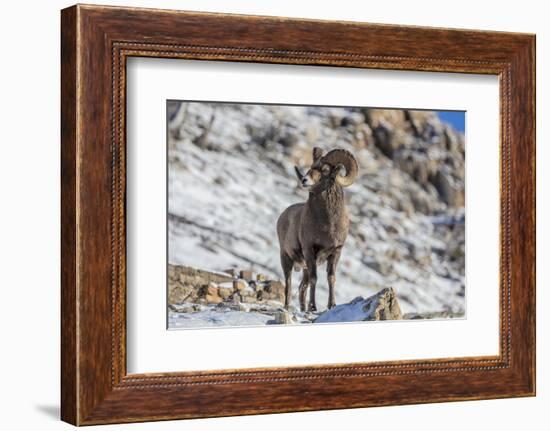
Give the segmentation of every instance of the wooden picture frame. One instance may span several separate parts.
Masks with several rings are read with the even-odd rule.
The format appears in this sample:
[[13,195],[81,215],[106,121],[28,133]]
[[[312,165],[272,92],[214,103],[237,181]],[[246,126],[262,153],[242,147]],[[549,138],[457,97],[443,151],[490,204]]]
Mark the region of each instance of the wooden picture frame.
[[[61,176],[62,234],[61,419],[79,425],[360,407],[525,396],[535,395],[535,35],[233,15],[77,5],[62,11],[61,41],[62,57],[62,119]],[[148,374],[126,374],[125,268],[125,135],[126,59],[133,56],[309,65],[323,65],[400,70],[454,72],[498,75],[500,79],[501,198],[500,239],[500,355],[489,357],[470,357],[314,366]]]

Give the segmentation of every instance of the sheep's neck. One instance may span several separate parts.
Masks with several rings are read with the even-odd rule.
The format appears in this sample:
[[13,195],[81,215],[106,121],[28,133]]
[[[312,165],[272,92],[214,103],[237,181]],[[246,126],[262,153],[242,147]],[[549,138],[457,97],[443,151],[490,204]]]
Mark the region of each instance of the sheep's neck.
[[347,214],[344,202],[344,193],[342,187],[335,183],[320,190],[311,190],[307,204],[310,210],[319,221],[323,221],[328,224],[333,224],[338,223],[343,219],[343,215]]

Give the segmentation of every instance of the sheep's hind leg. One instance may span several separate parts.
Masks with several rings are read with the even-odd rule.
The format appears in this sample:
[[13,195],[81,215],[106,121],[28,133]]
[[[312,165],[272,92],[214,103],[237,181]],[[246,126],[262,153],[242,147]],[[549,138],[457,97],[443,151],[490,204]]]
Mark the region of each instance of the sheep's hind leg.
[[300,309],[303,313],[306,309],[306,295],[309,282],[308,276],[308,272],[306,268],[303,269],[303,274],[301,282],[299,286],[299,295]]
[[317,277],[317,265],[315,253],[311,250],[307,252],[305,257],[308,274],[309,286],[309,296],[310,294],[309,303],[309,311],[314,312],[317,310],[316,305],[315,293]]
[[285,279],[285,307],[288,311],[291,297],[291,287],[292,277],[293,263],[291,259],[285,254],[281,252],[281,264],[283,271]]
[[335,285],[335,273],[336,267],[340,257],[341,252],[341,248],[337,248],[333,254],[328,257],[327,262],[327,278],[329,289],[329,295],[327,308],[329,309],[333,308],[336,304],[335,303],[335,291],[334,293]]

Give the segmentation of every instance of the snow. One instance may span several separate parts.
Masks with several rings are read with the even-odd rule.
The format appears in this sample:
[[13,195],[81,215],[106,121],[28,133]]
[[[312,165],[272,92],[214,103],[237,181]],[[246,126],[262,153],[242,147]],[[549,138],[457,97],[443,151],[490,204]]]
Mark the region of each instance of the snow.
[[251,326],[266,325],[268,321],[273,320],[273,316],[256,312],[252,312],[232,310],[226,310],[222,311],[214,308],[209,308],[201,311],[185,313],[178,313],[169,311],[168,319],[168,328],[173,329],[208,327],[231,326]]
[[332,309],[321,315],[316,319],[315,323],[329,323],[346,322],[363,321],[373,312],[368,308],[364,310],[365,305],[375,305],[372,303],[366,303],[365,299],[361,297],[357,297],[349,303],[338,305]]

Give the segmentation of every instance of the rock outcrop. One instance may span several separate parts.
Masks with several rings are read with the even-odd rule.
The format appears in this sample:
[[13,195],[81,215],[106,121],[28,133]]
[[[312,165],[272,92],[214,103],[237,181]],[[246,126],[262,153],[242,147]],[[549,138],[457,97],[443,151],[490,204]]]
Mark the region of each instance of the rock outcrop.
[[387,288],[367,298],[358,297],[348,303],[339,305],[321,314],[314,321],[314,323],[324,323],[347,322],[361,321],[382,320],[399,320],[404,319],[395,293],[392,288]]
[[223,302],[237,304],[270,304],[276,307],[281,306],[284,301],[284,286],[279,280],[269,280],[264,274],[255,274],[249,270],[221,272],[215,272],[184,266],[169,264],[168,269],[168,304],[176,312],[197,311],[192,305],[215,305]]
[[[314,313],[299,311],[295,306],[287,310],[283,307],[284,299],[284,287],[279,281],[267,279],[264,274],[255,274],[250,271],[239,271],[233,270],[217,273],[189,267],[169,265],[169,298],[183,299],[178,302],[170,302],[168,306],[169,328],[173,329],[218,326],[249,326],[287,324],[309,324],[414,319],[461,318],[462,314],[446,310],[427,313],[402,313],[398,298],[393,288],[386,288],[369,297],[358,297],[347,303],[339,304],[331,310],[324,310]],[[177,296],[186,291],[186,296]]]

